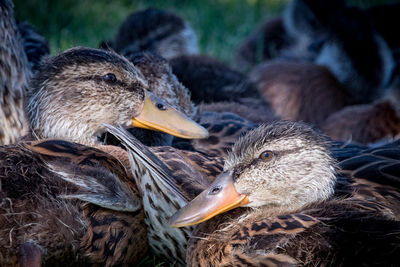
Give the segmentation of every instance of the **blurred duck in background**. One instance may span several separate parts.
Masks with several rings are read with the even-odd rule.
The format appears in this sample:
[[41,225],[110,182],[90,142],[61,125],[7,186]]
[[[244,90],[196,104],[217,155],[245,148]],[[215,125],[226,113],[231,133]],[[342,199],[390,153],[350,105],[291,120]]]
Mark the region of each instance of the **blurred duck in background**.
[[151,8],[133,13],[127,17],[120,27],[118,32],[113,40],[104,42],[100,46],[103,48],[112,48],[118,53],[126,56],[132,53],[143,52],[145,51],[154,53],[168,59],[184,54],[195,54],[199,52],[197,41],[197,37],[189,23],[173,13],[154,8]]

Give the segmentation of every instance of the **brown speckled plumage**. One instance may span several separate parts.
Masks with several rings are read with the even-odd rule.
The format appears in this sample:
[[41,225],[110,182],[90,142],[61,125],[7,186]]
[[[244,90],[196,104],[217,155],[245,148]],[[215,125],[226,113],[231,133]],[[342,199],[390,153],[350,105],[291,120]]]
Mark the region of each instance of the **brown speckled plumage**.
[[13,5],[11,0],[2,0],[0,3],[0,107],[0,144],[10,144],[15,142],[16,140],[27,132],[27,127],[25,115],[23,108],[23,98],[27,90],[29,80],[31,75],[26,55],[24,49],[21,37],[16,25],[13,14]]
[[[223,158],[219,157],[213,157],[197,152],[179,150],[171,147],[152,147],[151,150],[144,146],[134,138],[126,131],[121,128],[118,129],[110,126],[107,128],[112,134],[119,138],[126,147],[132,159],[131,164],[133,174],[142,196],[143,205],[145,213],[145,220],[148,227],[148,236],[151,249],[156,254],[179,266],[185,265],[185,248],[190,231],[187,229],[176,229],[169,227],[167,219],[178,209],[184,205],[198,194],[215,179],[216,175],[222,170],[223,162]],[[164,177],[169,177],[170,180],[165,180]]]
[[2,266],[17,265],[19,257],[18,250],[21,245],[27,242],[35,245],[41,251],[44,266],[87,264],[99,264],[108,266],[132,264],[139,261],[146,254],[147,246],[146,231],[143,221],[143,213],[138,197],[138,192],[133,180],[129,179],[125,169],[117,159],[97,149],[59,140],[47,140],[32,142],[24,142],[1,148],[0,157],[1,210],[0,261]]

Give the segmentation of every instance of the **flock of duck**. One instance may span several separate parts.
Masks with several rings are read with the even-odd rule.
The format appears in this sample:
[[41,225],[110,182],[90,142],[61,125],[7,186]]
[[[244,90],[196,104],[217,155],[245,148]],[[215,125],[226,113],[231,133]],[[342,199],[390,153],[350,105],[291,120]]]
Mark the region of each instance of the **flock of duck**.
[[239,48],[233,61],[235,70],[211,57],[199,54],[196,35],[188,22],[174,14],[156,9],[148,9],[131,14],[120,27],[114,39],[102,42],[99,48],[74,47],[51,57],[45,39],[28,23],[15,23],[12,0],[0,0],[0,265],[11,266],[99,265],[106,266],[138,264],[146,255],[154,255],[177,266],[398,266],[400,249],[400,148],[397,136],[400,131],[398,107],[400,40],[391,23],[400,8],[398,4],[377,6],[364,10],[348,6],[345,1],[294,0],[286,6],[283,16],[267,20],[247,38]]

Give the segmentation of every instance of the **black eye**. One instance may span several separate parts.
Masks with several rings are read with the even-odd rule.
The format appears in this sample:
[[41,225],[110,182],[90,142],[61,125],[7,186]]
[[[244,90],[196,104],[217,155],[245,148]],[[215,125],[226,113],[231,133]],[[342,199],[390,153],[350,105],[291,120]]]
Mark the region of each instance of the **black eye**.
[[115,83],[117,80],[116,76],[112,73],[109,73],[103,76],[103,81],[104,81],[108,83]]
[[163,104],[159,102],[157,104],[156,102],[156,107],[160,110],[166,110],[166,106]]
[[273,152],[268,150],[263,152],[262,152],[259,157],[262,160],[266,161],[270,160],[273,156]]
[[221,186],[217,186],[213,187],[210,191],[209,194],[213,195],[219,193],[221,190]]

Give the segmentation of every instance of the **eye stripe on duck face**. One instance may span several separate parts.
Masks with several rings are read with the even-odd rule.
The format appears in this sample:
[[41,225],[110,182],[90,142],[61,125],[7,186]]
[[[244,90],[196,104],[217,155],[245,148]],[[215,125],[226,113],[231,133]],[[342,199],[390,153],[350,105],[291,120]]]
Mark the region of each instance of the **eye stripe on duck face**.
[[[265,164],[265,165],[269,164],[272,168],[273,167],[275,162],[287,155],[288,155],[299,152],[300,148],[292,148],[294,149],[280,150],[276,150],[274,151],[266,149],[261,151],[258,155],[256,151],[254,154],[254,158],[250,162],[244,163],[240,163],[234,166],[233,169],[233,178],[235,182],[238,178],[239,178],[241,173],[245,170],[250,168],[258,163]],[[267,159],[263,158],[261,154],[267,153],[269,154],[269,158]]]
[[103,70],[103,73],[97,73],[90,75],[83,76],[79,76],[74,79],[81,82],[89,81],[93,81],[97,84],[106,86],[110,88],[115,87],[119,87],[125,90],[130,91],[135,91],[139,89],[139,88],[143,89],[147,89],[148,85],[147,82],[141,74],[142,73],[129,73],[129,71],[125,71],[125,73],[121,73],[121,71],[109,70]]

